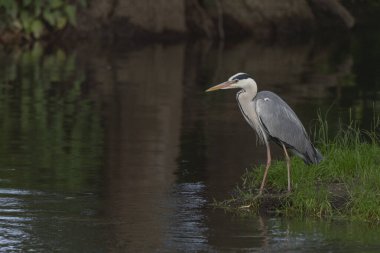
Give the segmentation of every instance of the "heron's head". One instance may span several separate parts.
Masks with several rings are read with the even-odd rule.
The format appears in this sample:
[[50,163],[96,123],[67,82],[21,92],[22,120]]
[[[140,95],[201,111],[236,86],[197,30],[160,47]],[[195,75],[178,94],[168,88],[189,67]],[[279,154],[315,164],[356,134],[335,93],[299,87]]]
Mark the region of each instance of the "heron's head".
[[206,92],[213,91],[221,89],[232,89],[236,88],[247,89],[253,86],[256,86],[256,82],[254,81],[252,77],[245,73],[237,73],[229,78],[228,80],[220,84],[214,86],[206,90]]

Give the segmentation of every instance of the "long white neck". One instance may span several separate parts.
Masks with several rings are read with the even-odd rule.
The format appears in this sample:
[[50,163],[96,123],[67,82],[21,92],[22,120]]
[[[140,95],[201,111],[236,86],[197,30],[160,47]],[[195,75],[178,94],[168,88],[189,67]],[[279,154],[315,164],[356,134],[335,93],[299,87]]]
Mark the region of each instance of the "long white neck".
[[261,129],[260,124],[258,121],[258,118],[255,107],[255,103],[253,103],[253,99],[256,97],[257,93],[257,86],[256,84],[253,80],[241,86],[242,89],[237,93],[237,99],[239,106],[240,109],[244,117],[251,127],[254,128],[259,138],[260,142],[265,142],[263,141],[267,138],[264,131]]
[[252,99],[257,95],[257,86],[256,82],[251,79],[250,82],[246,83],[242,88],[244,90],[243,92],[245,93],[244,96],[249,98]]

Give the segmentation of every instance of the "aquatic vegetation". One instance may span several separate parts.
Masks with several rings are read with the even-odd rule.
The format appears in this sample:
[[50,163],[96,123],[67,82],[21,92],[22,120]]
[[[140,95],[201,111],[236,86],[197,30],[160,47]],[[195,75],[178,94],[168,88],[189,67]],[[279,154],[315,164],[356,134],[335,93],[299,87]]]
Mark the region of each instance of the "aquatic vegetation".
[[315,130],[316,142],[318,147],[324,155],[325,159],[318,165],[307,166],[297,157],[292,157],[292,177],[293,193],[285,194],[287,188],[286,165],[284,161],[275,161],[269,171],[267,184],[268,190],[262,197],[257,197],[257,192],[266,166],[260,166],[247,171],[242,177],[242,183],[236,190],[233,198],[216,204],[220,207],[280,213],[287,215],[295,215],[321,217],[330,217],[339,216],[380,222],[380,137],[379,132],[380,118],[375,115],[371,130],[361,130],[353,120],[346,126],[342,126],[335,136],[329,138],[329,124],[320,116]]

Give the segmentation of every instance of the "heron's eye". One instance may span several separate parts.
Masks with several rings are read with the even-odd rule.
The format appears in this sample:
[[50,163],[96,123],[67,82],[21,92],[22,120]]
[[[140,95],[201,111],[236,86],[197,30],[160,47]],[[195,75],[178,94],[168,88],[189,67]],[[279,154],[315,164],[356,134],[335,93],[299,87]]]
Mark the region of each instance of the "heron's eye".
[[236,83],[240,80],[237,79],[234,79],[233,82]]

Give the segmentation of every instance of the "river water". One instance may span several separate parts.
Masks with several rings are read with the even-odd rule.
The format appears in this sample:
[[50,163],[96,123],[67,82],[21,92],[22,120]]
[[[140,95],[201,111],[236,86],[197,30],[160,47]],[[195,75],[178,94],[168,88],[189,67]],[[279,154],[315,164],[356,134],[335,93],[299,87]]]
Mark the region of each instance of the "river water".
[[[358,120],[365,127],[369,127],[374,111],[379,112],[380,76],[377,66],[380,61],[380,37],[368,32],[354,36],[315,41],[264,45],[251,40],[222,44],[205,41],[127,47],[120,42],[110,45],[79,45],[73,48],[47,48],[37,44],[29,48],[0,50],[0,252],[378,252],[380,248],[380,226],[363,222],[337,221],[291,218],[250,216],[243,217],[210,208],[211,202],[228,198],[245,170],[266,161],[265,148],[256,144],[256,136],[240,115],[233,90],[205,94],[204,90],[211,85],[223,81],[236,72],[248,72],[256,79],[260,90],[273,90],[287,101],[310,131],[319,111],[327,117],[332,133],[339,127],[339,117],[343,123],[350,118]],[[281,150],[274,147],[274,158],[282,159]]]

